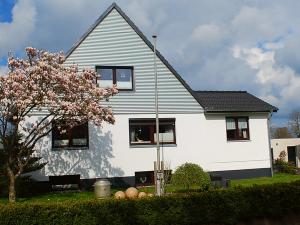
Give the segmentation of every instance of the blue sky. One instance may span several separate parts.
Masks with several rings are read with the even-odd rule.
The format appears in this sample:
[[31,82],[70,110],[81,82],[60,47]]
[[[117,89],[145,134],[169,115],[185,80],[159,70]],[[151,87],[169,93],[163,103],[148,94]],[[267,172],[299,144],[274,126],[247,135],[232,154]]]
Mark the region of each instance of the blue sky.
[[11,22],[12,20],[12,10],[15,3],[15,1],[13,0],[3,0],[1,1],[0,2],[0,22]]
[[[279,112],[273,115],[272,123],[279,126],[286,124],[289,112],[294,109],[300,108],[298,97],[300,93],[300,41],[300,19],[299,15],[300,1],[288,0],[284,1],[278,0],[233,0],[229,1],[209,0],[182,0],[178,1],[168,0],[118,0],[117,3],[149,39],[153,33],[158,34],[158,48],[174,67],[190,85],[195,90],[245,90],[280,108]],[[113,1],[106,0],[0,0],[0,73],[4,73],[7,54],[10,50],[21,57],[25,46],[31,46],[52,51],[68,50],[105,10]]]

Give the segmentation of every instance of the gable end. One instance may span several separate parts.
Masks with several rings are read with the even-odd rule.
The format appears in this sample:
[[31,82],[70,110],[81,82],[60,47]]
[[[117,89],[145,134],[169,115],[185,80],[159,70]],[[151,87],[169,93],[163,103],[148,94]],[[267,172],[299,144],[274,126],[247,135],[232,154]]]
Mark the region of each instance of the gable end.
[[[113,3],[95,22],[81,38],[75,44],[71,49],[67,51],[66,55],[66,59],[70,56],[75,49],[80,45],[93,30],[108,16],[113,9],[117,10],[117,11],[131,27],[139,36],[146,44],[152,51],[154,51],[154,47],[150,41],[147,38],[140,30],[132,21],[121,9],[116,3]],[[164,64],[173,74],[180,82],[192,96],[199,104],[202,108],[204,108],[202,105],[194,92],[181,76],[178,73],[171,65],[162,55],[158,50],[156,50],[157,54],[157,56]]]

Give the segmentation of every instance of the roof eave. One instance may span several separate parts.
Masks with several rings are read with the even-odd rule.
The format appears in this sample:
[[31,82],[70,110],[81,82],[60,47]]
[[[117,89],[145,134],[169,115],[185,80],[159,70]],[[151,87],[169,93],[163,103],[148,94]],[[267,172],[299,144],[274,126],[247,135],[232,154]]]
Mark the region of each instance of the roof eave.
[[209,114],[212,113],[214,114],[221,113],[219,114],[223,113],[221,114],[228,113],[271,113],[279,111],[277,110],[279,109],[269,110],[209,110],[205,109],[204,112]]

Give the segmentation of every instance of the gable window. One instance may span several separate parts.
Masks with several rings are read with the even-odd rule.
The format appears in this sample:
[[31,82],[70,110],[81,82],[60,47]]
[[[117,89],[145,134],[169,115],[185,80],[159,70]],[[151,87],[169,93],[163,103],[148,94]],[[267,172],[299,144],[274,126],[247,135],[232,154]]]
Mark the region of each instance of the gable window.
[[[130,137],[130,145],[152,145],[156,144],[156,123],[155,119],[130,119],[129,121]],[[165,144],[176,144],[175,125],[175,120],[176,119],[173,118],[169,119],[159,119],[159,139],[160,143]]]
[[249,132],[249,121],[248,123],[249,118],[247,117],[227,117],[226,120],[226,124],[227,140],[248,140],[250,139]]
[[52,136],[52,144],[53,148],[69,148],[76,147],[74,148],[81,147],[88,147],[88,124],[86,121],[86,123],[74,127],[68,130],[64,133],[62,133],[58,130],[57,125],[56,123],[53,123]]
[[97,83],[99,83],[100,87],[107,88],[107,87],[111,87],[115,84],[119,90],[133,90],[133,67],[122,66],[118,67],[102,66],[96,66],[96,70],[99,75],[96,80]]

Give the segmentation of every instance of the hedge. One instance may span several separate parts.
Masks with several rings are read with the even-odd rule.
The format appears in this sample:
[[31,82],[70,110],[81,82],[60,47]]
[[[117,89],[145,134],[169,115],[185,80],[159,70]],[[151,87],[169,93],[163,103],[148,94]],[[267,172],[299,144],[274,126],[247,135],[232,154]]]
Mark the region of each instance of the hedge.
[[255,186],[246,188],[242,187],[223,190],[216,190],[199,193],[187,194],[180,194],[163,197],[156,197],[139,200],[114,200],[72,201],[41,203],[30,203],[0,204],[0,224],[23,224],[51,224],[55,225],[66,224],[90,225],[95,224],[103,224],[107,225],[111,224],[120,225],[124,224],[133,225],[161,225],[170,224],[175,225],[226,224],[234,224],[240,221],[250,220],[254,218],[265,217],[280,217],[284,216],[288,213],[299,212],[300,208],[300,181],[291,183]]

